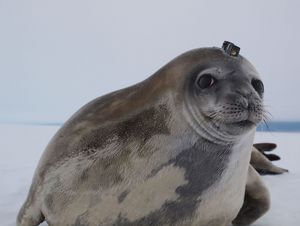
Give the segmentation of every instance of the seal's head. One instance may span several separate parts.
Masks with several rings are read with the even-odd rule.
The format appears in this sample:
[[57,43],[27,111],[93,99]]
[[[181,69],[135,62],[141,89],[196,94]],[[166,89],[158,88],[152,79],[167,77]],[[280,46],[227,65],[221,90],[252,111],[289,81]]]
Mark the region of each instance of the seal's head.
[[189,122],[199,133],[211,140],[218,141],[225,141],[236,140],[240,136],[255,129],[256,125],[262,120],[264,114],[263,103],[264,86],[257,72],[250,62],[239,54],[239,48],[228,42],[221,48],[205,48],[191,51],[178,57],[174,62],[177,65],[176,61],[179,60],[183,62],[181,67],[177,67],[177,83],[184,83],[182,85],[184,96],[183,100],[186,114],[185,117],[188,118]]

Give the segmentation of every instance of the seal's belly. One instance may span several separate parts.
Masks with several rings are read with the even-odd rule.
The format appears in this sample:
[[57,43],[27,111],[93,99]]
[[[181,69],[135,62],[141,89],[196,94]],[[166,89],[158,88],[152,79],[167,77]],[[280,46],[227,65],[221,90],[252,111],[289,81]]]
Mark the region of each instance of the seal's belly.
[[[92,187],[88,185],[91,181],[85,181],[85,186],[75,192],[74,190],[62,193],[59,190],[65,191],[69,189],[57,187],[46,185],[53,188],[48,194],[43,194],[45,198],[44,202],[44,211],[47,217],[47,221],[52,225],[86,225],[92,226],[95,225],[103,225],[107,226],[114,225],[120,226],[124,225],[150,225],[151,221],[155,221],[155,218],[165,221],[170,216],[163,216],[162,210],[167,203],[178,201],[179,196],[176,191],[177,187],[184,186],[187,182],[184,174],[185,170],[170,164],[162,168],[154,175],[142,180],[138,183],[132,183],[128,180],[110,187],[99,190],[92,190]],[[149,221],[149,224],[144,222],[142,224],[142,220]],[[154,225],[165,225],[160,223]],[[51,206],[48,204],[51,199]],[[54,202],[58,202],[56,205]]]
[[[248,152],[241,152],[244,150],[236,150],[240,152],[236,155],[233,155],[220,181],[211,186],[201,197],[201,201],[195,214],[194,221],[197,223],[194,225],[202,225],[201,222],[208,222],[212,219],[223,219],[222,222],[228,222],[227,224],[231,223],[238,213],[243,204],[245,191],[250,157]],[[214,225],[223,225],[221,224],[211,224]]]
[[[227,185],[222,182],[218,183],[218,185],[212,186],[206,193],[201,196],[201,201],[195,213],[193,221],[197,224],[191,224],[194,225],[202,225],[201,222],[209,222],[213,219],[216,220],[220,220],[223,222],[228,222],[227,224],[231,223],[231,222],[237,215],[243,203],[245,190],[245,184],[244,179],[237,181],[233,180]],[[218,225],[224,225],[222,224],[215,224]]]
[[59,194],[59,189],[51,190],[50,194],[46,195],[45,203],[49,202],[50,198],[55,196],[58,205],[53,204],[52,208],[47,207],[45,212],[47,216],[47,221],[52,225],[82,225],[129,226],[152,225],[162,226],[166,225],[173,226],[194,226],[221,225],[225,225],[233,220],[237,214],[242,204],[244,195],[245,186],[242,186],[246,179],[240,178],[244,175],[240,168],[236,174],[236,169],[229,167],[224,174],[222,178],[199,196],[192,199],[186,199],[180,196],[179,188],[185,187],[188,183],[185,177],[186,170],[171,164],[165,166],[154,175],[136,184],[122,183],[106,189],[98,190],[87,189],[89,181],[85,181],[85,187],[74,192],[66,190],[63,194]]
[[[46,176],[50,179],[45,181],[44,190],[41,195],[43,204],[42,211],[50,225],[62,225],[145,226],[149,225],[158,226],[217,226],[224,226],[219,222],[229,223],[234,219],[242,205],[250,157],[250,153],[239,149],[230,151],[234,154],[229,154],[227,158],[216,154],[213,158],[208,158],[212,150],[207,150],[207,157],[203,158],[205,151],[193,147],[186,149],[169,161],[155,164],[161,158],[136,158],[131,158],[130,164],[119,163],[106,165],[101,162],[97,164],[87,161],[72,160],[62,166],[55,172]],[[89,171],[83,170],[87,165],[91,166]],[[73,170],[76,166],[78,170]]]

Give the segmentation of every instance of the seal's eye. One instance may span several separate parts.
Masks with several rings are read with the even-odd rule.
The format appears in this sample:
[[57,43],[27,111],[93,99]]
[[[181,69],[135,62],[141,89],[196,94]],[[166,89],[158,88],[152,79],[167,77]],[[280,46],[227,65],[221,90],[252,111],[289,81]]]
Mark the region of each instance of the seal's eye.
[[254,78],[251,82],[251,83],[253,87],[258,93],[258,94],[262,95],[264,92],[264,86],[262,82],[262,81],[255,79]]
[[198,79],[197,84],[199,88],[203,89],[208,88],[214,85],[216,81],[216,79],[212,76],[209,74],[204,74],[199,78]]

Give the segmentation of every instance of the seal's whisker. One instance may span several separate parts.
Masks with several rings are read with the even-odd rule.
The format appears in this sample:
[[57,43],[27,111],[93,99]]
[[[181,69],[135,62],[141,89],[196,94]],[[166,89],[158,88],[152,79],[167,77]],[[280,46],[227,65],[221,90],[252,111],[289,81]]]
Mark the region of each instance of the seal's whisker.
[[266,129],[269,133],[270,131],[270,129],[268,123],[269,122],[271,117],[272,117],[272,114],[267,110],[267,106],[265,105],[263,105],[262,112],[262,120],[263,126],[264,124]]
[[270,120],[272,116],[272,115],[269,111],[265,110],[262,112],[262,116],[263,120],[267,121],[271,121]]
[[269,127],[268,123],[266,119],[263,119],[262,121],[265,126],[267,131],[270,132],[271,131]]
[[218,111],[207,111],[203,113],[207,113],[205,114],[210,118],[214,119],[214,118],[218,117],[219,113]]
[[272,117],[274,116],[270,113],[271,112],[267,110],[268,108],[268,106],[267,105],[263,105],[263,113],[266,114],[267,114],[271,117]]

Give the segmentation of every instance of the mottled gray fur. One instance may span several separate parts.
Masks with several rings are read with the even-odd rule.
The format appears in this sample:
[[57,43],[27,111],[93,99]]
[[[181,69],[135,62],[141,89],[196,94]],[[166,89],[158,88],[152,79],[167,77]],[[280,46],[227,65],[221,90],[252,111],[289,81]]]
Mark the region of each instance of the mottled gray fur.
[[[259,79],[257,73],[251,64],[242,56],[234,57],[228,55],[218,48],[204,48],[188,52],[176,58],[145,81],[131,87],[100,97],[80,109],[57,133],[47,147],[38,165],[28,197],[19,214],[17,222],[19,226],[34,226],[45,220],[52,226],[78,225],[83,226],[193,226],[224,226],[229,223],[236,217],[241,206],[245,190],[252,142],[255,125],[261,120],[263,112],[262,95],[256,91],[250,83],[255,79]],[[209,89],[198,89],[197,80],[205,73],[216,77],[217,83]],[[232,199],[228,198],[232,189],[238,190]],[[219,198],[223,200],[218,207]]]

